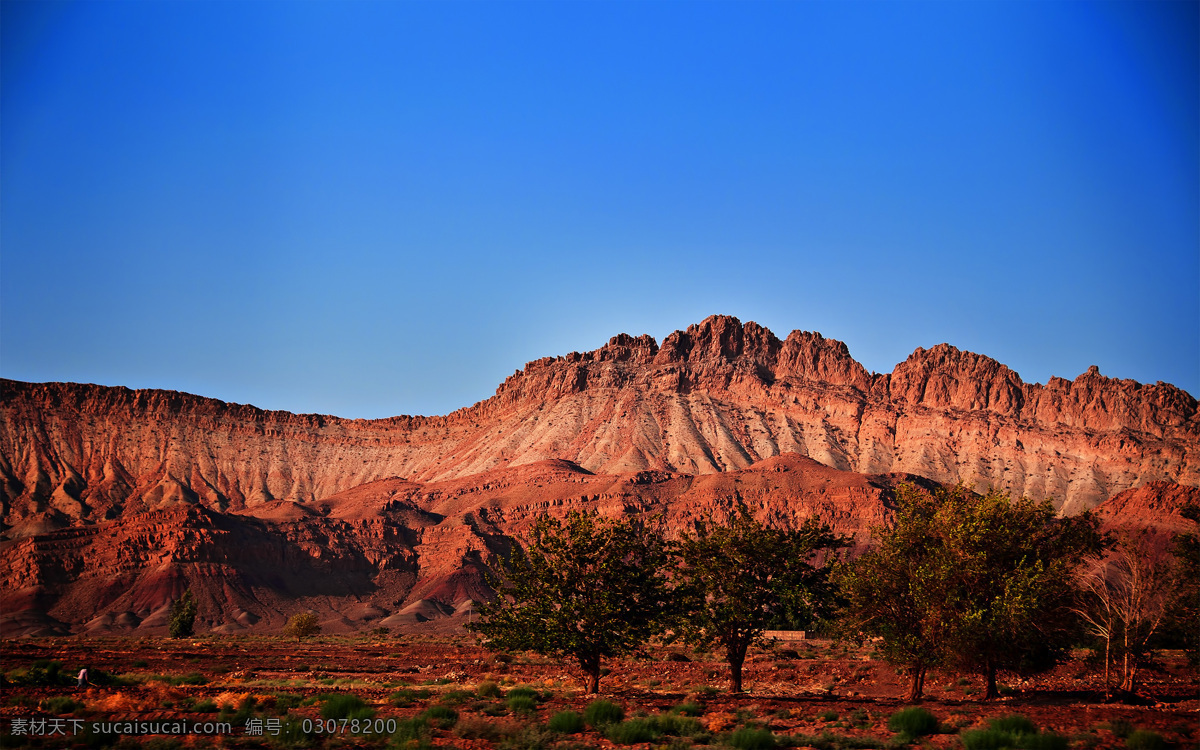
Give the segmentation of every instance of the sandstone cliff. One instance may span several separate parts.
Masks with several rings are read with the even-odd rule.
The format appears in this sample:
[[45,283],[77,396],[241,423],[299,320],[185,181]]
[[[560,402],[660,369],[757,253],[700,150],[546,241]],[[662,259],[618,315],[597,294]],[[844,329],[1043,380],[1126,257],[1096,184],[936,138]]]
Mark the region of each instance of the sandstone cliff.
[[493,596],[480,570],[524,540],[539,514],[565,515],[569,510],[590,510],[613,518],[635,515],[658,520],[671,536],[693,528],[697,521],[723,521],[744,507],[765,523],[794,528],[812,516],[830,524],[860,547],[867,543],[872,529],[888,522],[895,485],[903,481],[929,484],[917,476],[865,475],[833,469],[805,457],[792,454],[767,459],[746,470],[697,476],[655,470],[600,476],[566,460],[545,461],[427,484],[392,477],[357,487],[310,505],[282,502],[265,503],[237,512],[219,512],[183,502],[100,522],[0,542],[0,636],[42,633],[162,633],[169,602],[191,588],[200,604],[198,631],[278,630],[292,613],[317,611],[327,633],[381,626],[405,628],[440,619],[457,625],[473,602]]
[[179,393],[57,383],[0,382],[0,512],[9,538],[142,513],[184,502],[220,512],[236,511],[282,500],[312,504],[357,486],[396,475],[415,481],[443,481],[550,459],[565,459],[598,474],[657,471],[702,475],[742,469],[771,456],[795,451],[835,468],[864,473],[906,472],[946,483],[962,481],[1055,501],[1066,513],[1086,509],[1119,492],[1153,480],[1200,486],[1200,419],[1195,398],[1173,386],[1106,378],[1093,368],[1073,381],[1053,378],[1045,385],[1024,383],[1016,373],[994,360],[945,345],[917,350],[889,374],[869,374],[840,342],[798,330],[782,341],[762,326],[717,315],[657,343],[649,336],[617,336],[599,350],[533,361],[502,383],[493,397],[444,417],[400,417],[371,421],[267,411]]

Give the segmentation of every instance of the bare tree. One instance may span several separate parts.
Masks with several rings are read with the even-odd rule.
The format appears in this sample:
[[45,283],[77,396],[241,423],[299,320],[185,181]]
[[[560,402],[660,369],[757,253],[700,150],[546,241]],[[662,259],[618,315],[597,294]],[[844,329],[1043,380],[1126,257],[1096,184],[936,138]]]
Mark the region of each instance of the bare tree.
[[1075,610],[1082,619],[1088,632],[1104,644],[1105,678],[1106,697],[1111,695],[1111,668],[1114,657],[1119,657],[1121,664],[1121,691],[1130,694],[1136,693],[1137,673],[1149,655],[1151,641],[1168,613],[1174,588],[1174,569],[1169,554],[1143,532],[1124,535],[1106,556],[1097,560],[1081,577],[1079,583],[1080,601]]

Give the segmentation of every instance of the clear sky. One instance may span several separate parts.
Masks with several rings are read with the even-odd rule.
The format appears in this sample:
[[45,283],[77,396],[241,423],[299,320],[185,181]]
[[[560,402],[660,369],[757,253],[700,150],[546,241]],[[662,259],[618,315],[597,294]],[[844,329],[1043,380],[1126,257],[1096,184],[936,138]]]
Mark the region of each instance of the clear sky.
[[782,336],[801,328],[841,339],[869,370],[888,371],[915,348],[945,342],[996,358],[1032,382],[1077,375],[1094,363],[1109,376],[1167,381],[1200,395],[1200,16],[1196,2],[483,2],[4,2],[0,4],[0,375],[25,381],[59,380],[180,390],[268,408],[356,417],[443,413],[490,396],[502,379],[531,359],[598,347],[620,331],[662,337],[716,312],[756,321]]

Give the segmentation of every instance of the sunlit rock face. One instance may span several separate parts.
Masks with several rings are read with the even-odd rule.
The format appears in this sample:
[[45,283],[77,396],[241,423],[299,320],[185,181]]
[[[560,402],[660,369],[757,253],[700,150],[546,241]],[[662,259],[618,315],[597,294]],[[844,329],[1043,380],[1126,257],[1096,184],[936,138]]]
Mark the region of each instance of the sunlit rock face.
[[0,382],[0,507],[3,523],[0,578],[9,627],[131,629],[164,627],[166,603],[189,585],[201,594],[202,614],[214,628],[277,627],[297,607],[323,612],[328,627],[352,629],[388,617],[417,622],[462,614],[464,602],[490,595],[479,567],[521,537],[538,513],[591,507],[610,515],[657,513],[673,531],[744,505],[765,521],[784,525],[815,514],[864,544],[871,526],[885,522],[894,485],[901,480],[969,483],[1052,501],[1065,513],[1077,513],[1129,489],[1155,482],[1189,491],[1199,485],[1200,418],[1195,398],[1173,386],[1104,378],[1095,368],[1073,380],[1030,385],[997,361],[945,345],[917,350],[889,374],[867,373],[842,343],[800,330],[781,340],[756,323],[716,315],[662,340],[621,334],[598,350],[532,361],[500,385],[494,397],[446,416],[356,420],[266,411],[185,394],[73,384]]

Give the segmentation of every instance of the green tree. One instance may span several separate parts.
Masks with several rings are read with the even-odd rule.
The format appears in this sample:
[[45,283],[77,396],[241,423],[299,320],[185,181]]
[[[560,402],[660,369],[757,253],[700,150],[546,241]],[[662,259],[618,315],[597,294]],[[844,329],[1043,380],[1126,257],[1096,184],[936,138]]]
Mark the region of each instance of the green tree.
[[187,589],[181,598],[173,600],[168,611],[168,625],[169,635],[173,638],[182,638],[192,636],[194,632],[194,624],[197,614],[197,605],[190,589]]
[[602,659],[629,653],[664,631],[671,598],[666,575],[672,559],[671,550],[660,534],[634,519],[605,520],[592,513],[572,511],[563,522],[543,514],[533,528],[531,543],[525,552],[518,548],[499,564],[500,578],[492,581],[500,596],[492,603],[479,606],[480,621],[467,626],[487,638],[486,645],[496,650],[527,650],[576,660],[585,675],[587,693],[598,693]]
[[993,491],[982,497],[965,492],[942,493],[947,500],[936,510],[935,521],[940,546],[945,549],[948,578],[946,606],[952,614],[950,636],[947,642],[949,663],[961,669],[975,671],[986,679],[985,700],[998,697],[997,672],[1002,669],[1025,673],[1046,668],[1066,658],[1077,631],[1074,611],[1076,570],[1106,545],[1094,516],[1090,513],[1060,518],[1050,501],[1038,502]]
[[940,560],[941,550],[928,542],[933,536],[933,519],[936,507],[933,498],[908,485],[902,485],[897,492],[898,511],[890,529],[876,531],[878,543],[851,564],[841,568],[838,585],[846,600],[841,625],[844,631],[880,639],[878,649],[883,659],[907,673],[909,680],[908,701],[918,700],[923,694],[924,680],[929,670],[944,663],[943,646],[949,613],[943,610],[946,573]]
[[921,697],[926,671],[938,665],[977,672],[986,679],[985,700],[998,696],[996,679],[998,670],[1029,671],[1051,665],[1065,655],[1076,624],[1073,615],[1075,568],[1104,546],[1096,520],[1089,514],[1060,519],[1049,501],[1039,503],[993,491],[981,496],[960,485],[927,492],[905,485],[898,492],[899,507],[893,526],[883,533],[880,544],[857,561],[843,577],[850,622],[864,634],[883,638],[883,656],[910,672],[909,700]]
[[682,539],[679,546],[681,562],[678,591],[685,613],[678,625],[684,638],[695,647],[710,647],[716,643],[723,647],[730,670],[730,692],[742,692],[742,670],[748,648],[760,642],[771,621],[808,622],[827,611],[833,593],[826,564],[814,564],[815,558],[846,545],[844,540],[810,517],[799,530],[790,531],[765,527],[743,510],[725,526],[698,525],[696,533]]
[[312,613],[297,613],[292,616],[286,624],[283,631],[284,635],[296,637],[298,641],[305,637],[319,633],[321,629],[316,615]]
[[[1173,542],[1173,551],[1177,564],[1175,572],[1176,586],[1170,615],[1171,629],[1179,633],[1190,662],[1194,666],[1200,663],[1200,628],[1196,624],[1200,619],[1200,536],[1193,530],[1175,535]],[[1200,525],[1200,505],[1191,502],[1181,510],[1181,516]]]

